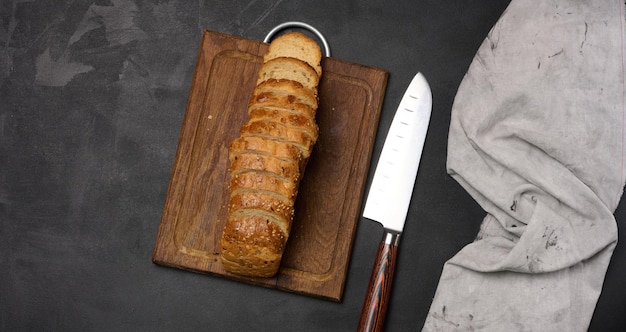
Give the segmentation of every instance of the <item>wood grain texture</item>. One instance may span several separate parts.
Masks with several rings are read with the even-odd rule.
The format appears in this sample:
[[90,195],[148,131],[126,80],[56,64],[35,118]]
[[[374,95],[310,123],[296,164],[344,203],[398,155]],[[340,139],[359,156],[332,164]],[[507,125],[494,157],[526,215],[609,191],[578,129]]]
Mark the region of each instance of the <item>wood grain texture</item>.
[[317,118],[320,134],[300,186],[292,230],[278,276],[271,278],[247,278],[225,272],[219,259],[219,240],[227,215],[228,191],[228,152],[230,142],[239,135],[239,128],[247,119],[247,104],[256,82],[257,73],[268,45],[260,42],[205,30],[201,45],[159,230],[153,254],[153,263],[219,276],[258,285],[339,301],[342,295],[353,242],[388,75],[386,71],[330,58],[323,59],[324,73],[319,88],[319,105]]
[[385,319],[388,305],[392,289],[393,280],[397,258],[397,245],[381,242],[379,245],[375,262],[370,279],[363,307],[361,313],[357,330],[359,332],[379,332],[384,330]]

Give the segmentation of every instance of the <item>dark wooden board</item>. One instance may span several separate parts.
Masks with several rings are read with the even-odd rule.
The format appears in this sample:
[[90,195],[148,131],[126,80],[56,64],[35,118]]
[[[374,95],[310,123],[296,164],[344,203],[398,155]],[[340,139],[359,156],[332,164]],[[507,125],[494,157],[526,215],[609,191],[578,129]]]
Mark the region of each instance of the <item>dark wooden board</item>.
[[224,271],[220,261],[219,239],[227,214],[228,190],[228,151],[230,142],[239,135],[239,129],[247,120],[247,103],[256,82],[256,75],[269,44],[206,30],[203,36],[158,234],[153,255],[153,262],[162,265],[215,275],[257,285],[279,289],[337,301],[341,300],[362,199],[388,75],[387,71],[330,58],[323,58],[323,76],[319,89],[320,104],[317,117],[320,135],[301,183],[296,205],[296,214],[279,274],[272,278],[249,278],[237,276]]

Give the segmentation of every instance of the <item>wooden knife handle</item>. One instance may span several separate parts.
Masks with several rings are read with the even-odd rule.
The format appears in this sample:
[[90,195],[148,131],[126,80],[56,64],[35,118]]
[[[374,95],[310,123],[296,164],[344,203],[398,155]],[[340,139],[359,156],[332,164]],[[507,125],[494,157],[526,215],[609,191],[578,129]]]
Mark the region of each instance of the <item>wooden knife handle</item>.
[[383,331],[388,303],[391,294],[393,277],[395,269],[397,254],[398,243],[400,234],[386,231],[379,246],[375,262],[370,279],[365,301],[361,312],[358,330],[359,332],[368,331]]

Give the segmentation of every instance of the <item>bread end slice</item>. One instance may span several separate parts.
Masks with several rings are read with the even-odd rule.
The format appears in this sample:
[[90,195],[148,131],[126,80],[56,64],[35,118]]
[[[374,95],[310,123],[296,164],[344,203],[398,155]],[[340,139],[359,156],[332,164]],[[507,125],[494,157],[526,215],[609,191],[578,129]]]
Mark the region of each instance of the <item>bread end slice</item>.
[[274,223],[260,216],[250,215],[240,215],[231,217],[226,225],[221,241],[221,260],[224,267],[229,272],[245,276],[264,277],[270,277],[275,275],[278,271],[281,259],[286,245],[287,237],[279,227]]
[[321,49],[316,41],[301,32],[294,31],[278,36],[271,42],[267,52],[264,56],[264,62],[265,62],[278,57],[289,57],[301,59],[309,64],[317,72],[318,76],[322,75],[321,61],[322,57]]

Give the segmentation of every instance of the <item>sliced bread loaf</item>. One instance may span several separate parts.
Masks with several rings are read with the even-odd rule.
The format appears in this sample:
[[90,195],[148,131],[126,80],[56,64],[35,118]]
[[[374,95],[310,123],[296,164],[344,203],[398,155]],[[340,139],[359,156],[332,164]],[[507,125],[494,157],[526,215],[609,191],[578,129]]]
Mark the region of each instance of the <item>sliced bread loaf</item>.
[[221,260],[226,271],[246,276],[261,277],[271,277],[278,272],[282,255],[290,232],[298,188],[313,147],[318,138],[318,128],[315,119],[318,102],[317,90],[321,73],[321,51],[316,42],[300,33],[290,33],[277,38],[271,43],[258,74],[257,81],[248,105],[249,120],[240,128],[240,136],[231,143],[229,154],[230,165],[229,200],[229,213],[221,240]]

